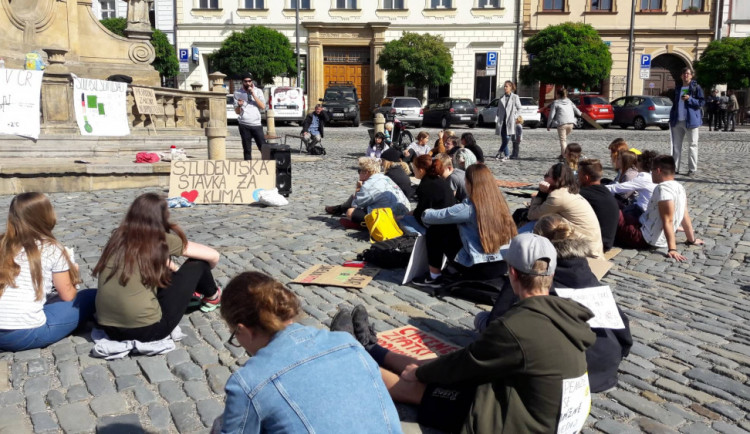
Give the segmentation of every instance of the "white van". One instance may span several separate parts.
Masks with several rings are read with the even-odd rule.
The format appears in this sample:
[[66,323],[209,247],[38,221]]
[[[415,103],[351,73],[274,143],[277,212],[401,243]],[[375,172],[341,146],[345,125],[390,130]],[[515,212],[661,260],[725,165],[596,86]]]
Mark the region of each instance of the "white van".
[[301,125],[306,115],[306,107],[305,96],[301,88],[288,86],[269,86],[263,89],[267,102],[267,109],[273,109],[275,113],[275,122],[297,122]]

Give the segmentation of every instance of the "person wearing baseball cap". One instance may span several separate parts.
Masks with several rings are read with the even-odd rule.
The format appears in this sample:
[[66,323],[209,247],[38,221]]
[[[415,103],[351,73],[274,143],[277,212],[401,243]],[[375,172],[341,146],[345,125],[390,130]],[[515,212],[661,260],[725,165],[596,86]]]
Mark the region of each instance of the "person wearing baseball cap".
[[242,88],[234,92],[234,105],[235,111],[238,115],[238,127],[242,142],[244,160],[252,160],[252,144],[254,140],[260,152],[265,142],[264,132],[261,121],[261,111],[265,110],[264,95],[262,89],[257,88],[253,80],[253,75],[249,72],[242,74]]

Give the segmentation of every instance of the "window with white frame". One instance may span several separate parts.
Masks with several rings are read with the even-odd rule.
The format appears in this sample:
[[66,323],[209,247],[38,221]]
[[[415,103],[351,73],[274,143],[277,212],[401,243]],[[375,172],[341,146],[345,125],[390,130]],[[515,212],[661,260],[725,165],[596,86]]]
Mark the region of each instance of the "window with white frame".
[[430,5],[432,9],[449,9],[453,7],[452,4],[452,0],[430,0]]
[[591,10],[594,11],[612,11],[612,0],[591,0]]
[[264,9],[264,0],[245,0],[244,5],[245,9]]
[[357,0],[336,0],[336,9],[357,9]]
[[199,8],[202,9],[219,9],[219,0],[199,0]]
[[500,8],[500,0],[479,0],[477,6],[479,8]]
[[383,0],[383,9],[390,9],[401,10],[405,9],[405,6],[404,1],[406,0]]
[[290,0],[290,9],[295,9],[297,8],[297,4],[299,1],[299,9],[307,9],[307,10],[311,9],[311,0]]
[[116,18],[116,9],[115,0],[100,0],[101,15],[101,19]]
[[702,11],[703,9],[703,0],[682,0],[682,10],[685,11]]

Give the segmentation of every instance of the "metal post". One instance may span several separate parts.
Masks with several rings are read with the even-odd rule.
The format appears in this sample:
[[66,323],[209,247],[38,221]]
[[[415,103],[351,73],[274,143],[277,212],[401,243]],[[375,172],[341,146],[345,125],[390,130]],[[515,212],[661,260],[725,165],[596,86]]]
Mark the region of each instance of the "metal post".
[[296,47],[296,56],[297,78],[296,87],[301,87],[300,84],[301,80],[300,79],[301,70],[300,72],[300,60],[299,37],[299,4],[301,0],[295,0],[295,14],[296,20],[295,25]]
[[522,1],[520,0],[516,0],[516,15],[515,19],[516,23],[516,31],[514,37],[514,55],[513,64],[512,81],[517,84],[518,80],[519,62],[519,50],[521,42],[520,38],[521,34],[521,25],[520,12]]
[[627,73],[626,78],[626,91],[625,95],[631,95],[631,81],[632,68],[634,45],[634,28],[635,12],[637,0],[633,0],[632,3],[631,13],[630,28],[628,51]]

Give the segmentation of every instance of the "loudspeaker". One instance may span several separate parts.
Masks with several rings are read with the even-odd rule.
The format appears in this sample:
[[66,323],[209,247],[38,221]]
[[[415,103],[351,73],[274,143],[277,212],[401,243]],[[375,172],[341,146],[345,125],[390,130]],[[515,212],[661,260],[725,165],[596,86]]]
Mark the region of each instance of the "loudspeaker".
[[276,187],[279,193],[286,197],[290,195],[292,191],[292,176],[291,153],[291,149],[288,145],[270,144],[266,144],[262,150],[262,158],[265,160],[274,160],[276,164]]

